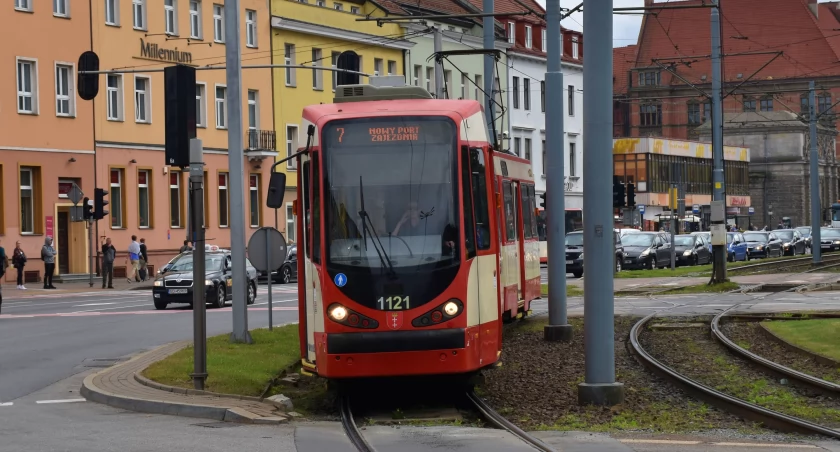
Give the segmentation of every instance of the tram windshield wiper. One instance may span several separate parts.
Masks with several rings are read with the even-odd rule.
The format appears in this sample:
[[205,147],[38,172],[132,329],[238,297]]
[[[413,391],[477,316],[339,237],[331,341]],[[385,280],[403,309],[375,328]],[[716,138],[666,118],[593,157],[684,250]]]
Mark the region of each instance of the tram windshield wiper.
[[363,239],[366,250],[367,248],[367,233],[369,233],[375,240],[373,244],[383,266],[388,268],[388,274],[391,279],[396,279],[397,277],[391,261],[384,248],[368,214],[365,209],[362,176],[360,176],[360,195],[361,209],[359,212],[362,222],[363,230]]

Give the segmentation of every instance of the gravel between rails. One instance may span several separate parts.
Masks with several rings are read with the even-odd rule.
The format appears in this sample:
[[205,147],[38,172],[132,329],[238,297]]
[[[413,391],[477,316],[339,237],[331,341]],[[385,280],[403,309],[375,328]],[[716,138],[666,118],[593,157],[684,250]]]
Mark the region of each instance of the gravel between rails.
[[757,322],[732,322],[730,323],[722,323],[721,328],[725,335],[737,344],[762,357],[795,370],[835,383],[840,383],[840,369],[822,364],[811,358],[794,352],[766,336]]
[[709,329],[699,329],[693,328],[662,331],[646,331],[642,333],[641,340],[647,350],[661,362],[686,376],[725,393],[774,410],[834,428],[840,427],[840,399],[825,396],[807,388],[784,384],[774,377],[756,369],[750,362],[732,355],[710,338]]

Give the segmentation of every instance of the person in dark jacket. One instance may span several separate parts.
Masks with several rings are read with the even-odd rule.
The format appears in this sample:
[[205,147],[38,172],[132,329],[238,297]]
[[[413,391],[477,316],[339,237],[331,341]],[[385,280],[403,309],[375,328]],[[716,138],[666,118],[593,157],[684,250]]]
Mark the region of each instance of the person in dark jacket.
[[56,289],[56,287],[52,285],[55,266],[55,257],[57,253],[53,245],[53,237],[46,237],[41,252],[41,257],[45,265],[44,282],[44,289]]
[[[8,266],[8,259],[4,248],[0,245],[0,281],[2,281]],[[0,284],[0,309],[2,309],[2,284]]]
[[178,252],[181,253],[188,251],[193,251],[193,247],[190,244],[188,240],[184,240],[183,245]]
[[12,261],[13,265],[17,271],[17,289],[25,290],[24,281],[23,279],[24,275],[24,270],[27,258],[21,247],[20,241],[16,241],[16,246],[13,252]]
[[116,256],[116,250],[110,238],[106,238],[106,239],[102,246],[102,288],[105,289],[107,280],[107,288],[113,289],[113,267]]
[[144,238],[140,238],[140,260],[139,267],[142,272],[143,278],[142,276],[141,281],[145,281],[149,278],[147,266],[148,261],[147,248]]

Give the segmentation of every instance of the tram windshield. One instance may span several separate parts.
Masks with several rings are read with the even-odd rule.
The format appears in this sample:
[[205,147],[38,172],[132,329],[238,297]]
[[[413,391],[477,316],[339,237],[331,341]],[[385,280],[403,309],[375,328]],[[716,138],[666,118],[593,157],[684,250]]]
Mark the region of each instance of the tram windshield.
[[333,267],[394,269],[401,273],[427,268],[441,268],[459,263],[456,159],[456,126],[451,120],[441,117],[389,117],[332,121],[323,131],[324,183],[326,198],[325,220],[328,262]]

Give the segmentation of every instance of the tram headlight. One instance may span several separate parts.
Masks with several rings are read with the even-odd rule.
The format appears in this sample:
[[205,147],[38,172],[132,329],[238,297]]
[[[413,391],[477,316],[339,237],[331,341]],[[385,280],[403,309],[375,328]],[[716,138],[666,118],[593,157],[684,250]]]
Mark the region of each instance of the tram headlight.
[[343,321],[347,317],[348,313],[346,308],[340,305],[334,305],[329,309],[328,314],[333,320],[338,321]]
[[455,303],[450,301],[445,304],[443,308],[444,312],[449,316],[454,316],[458,313],[459,309],[459,306]]

